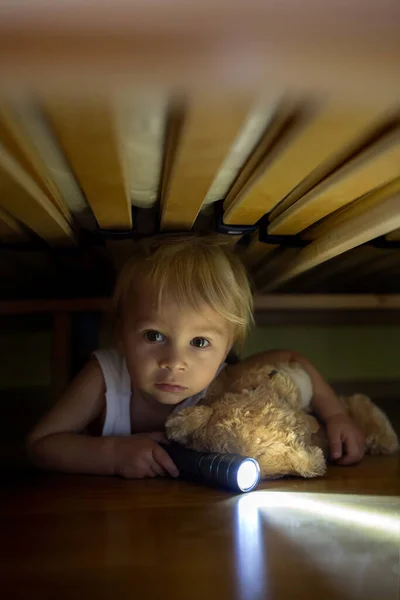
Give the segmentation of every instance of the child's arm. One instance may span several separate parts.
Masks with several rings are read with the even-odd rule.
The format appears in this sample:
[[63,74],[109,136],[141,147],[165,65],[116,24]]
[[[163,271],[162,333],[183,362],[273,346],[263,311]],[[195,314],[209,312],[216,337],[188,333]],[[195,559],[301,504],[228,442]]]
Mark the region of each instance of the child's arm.
[[311,406],[318,417],[325,425],[330,445],[331,457],[344,465],[356,463],[363,457],[365,450],[365,441],[362,433],[353,421],[349,418],[331,386],[327,383],[312,363],[299,353],[287,350],[272,350],[257,354],[243,360],[236,366],[244,369],[260,363],[275,365],[281,363],[295,362],[301,365],[309,375],[313,386],[313,395]]
[[84,368],[53,408],[49,411],[28,436],[27,443],[28,454],[36,465],[42,468],[72,473],[85,473],[107,475],[119,474],[125,477],[141,477],[163,475],[167,472],[174,476],[178,473],[176,468],[169,456],[156,441],[163,441],[163,434],[158,433],[125,437],[92,437],[81,433],[87,425],[100,416],[105,407],[105,384],[100,367],[96,359],[92,359]]

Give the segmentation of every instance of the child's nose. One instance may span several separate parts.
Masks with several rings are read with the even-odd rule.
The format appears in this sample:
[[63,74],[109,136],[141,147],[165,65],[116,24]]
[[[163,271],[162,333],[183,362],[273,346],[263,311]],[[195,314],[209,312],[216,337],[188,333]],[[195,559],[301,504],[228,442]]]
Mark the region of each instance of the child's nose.
[[187,369],[187,363],[184,356],[182,352],[174,352],[170,351],[162,356],[159,361],[159,366],[163,369],[167,369],[171,371],[183,371]]

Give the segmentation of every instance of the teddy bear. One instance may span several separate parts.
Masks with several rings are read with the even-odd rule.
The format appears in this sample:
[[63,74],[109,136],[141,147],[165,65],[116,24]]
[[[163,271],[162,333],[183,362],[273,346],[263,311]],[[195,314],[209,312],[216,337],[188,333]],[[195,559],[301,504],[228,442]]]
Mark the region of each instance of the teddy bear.
[[[307,372],[297,363],[276,365],[258,365],[248,369],[238,378],[222,383],[217,379],[210,387],[205,398],[197,405],[179,410],[170,415],[166,423],[166,434],[168,439],[198,451],[233,453],[251,457],[258,461],[262,479],[289,476],[315,477],[324,475],[327,467],[328,444],[325,432],[311,412],[312,384]],[[398,438],[386,415],[365,394],[357,394],[340,398],[345,410],[365,433],[367,452],[371,454],[390,454],[398,450]]]

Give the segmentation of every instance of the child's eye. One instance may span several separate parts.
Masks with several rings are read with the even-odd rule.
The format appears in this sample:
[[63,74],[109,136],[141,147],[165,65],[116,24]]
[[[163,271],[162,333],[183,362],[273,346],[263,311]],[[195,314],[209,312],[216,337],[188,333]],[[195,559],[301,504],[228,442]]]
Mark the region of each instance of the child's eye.
[[206,339],[201,337],[197,337],[192,340],[191,344],[197,348],[202,348],[206,347],[210,345],[210,342]]
[[150,342],[157,343],[164,341],[165,337],[164,335],[159,332],[154,330],[149,330],[151,331],[146,331],[144,334],[145,338]]

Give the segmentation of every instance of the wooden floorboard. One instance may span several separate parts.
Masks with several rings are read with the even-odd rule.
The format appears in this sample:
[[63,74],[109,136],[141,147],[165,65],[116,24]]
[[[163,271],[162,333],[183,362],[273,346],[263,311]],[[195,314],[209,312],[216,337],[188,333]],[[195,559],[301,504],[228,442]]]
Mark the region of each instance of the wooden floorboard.
[[183,481],[161,480],[128,481],[117,478],[57,475],[14,471],[1,477],[0,510],[3,554],[0,570],[4,598],[68,598],[75,597],[118,600],[128,598],[175,599],[262,599],[365,599],[396,600],[399,580],[400,461],[397,457],[368,457],[354,467],[330,467],[326,477],[312,480],[288,479],[262,483],[256,492],[239,495]]

